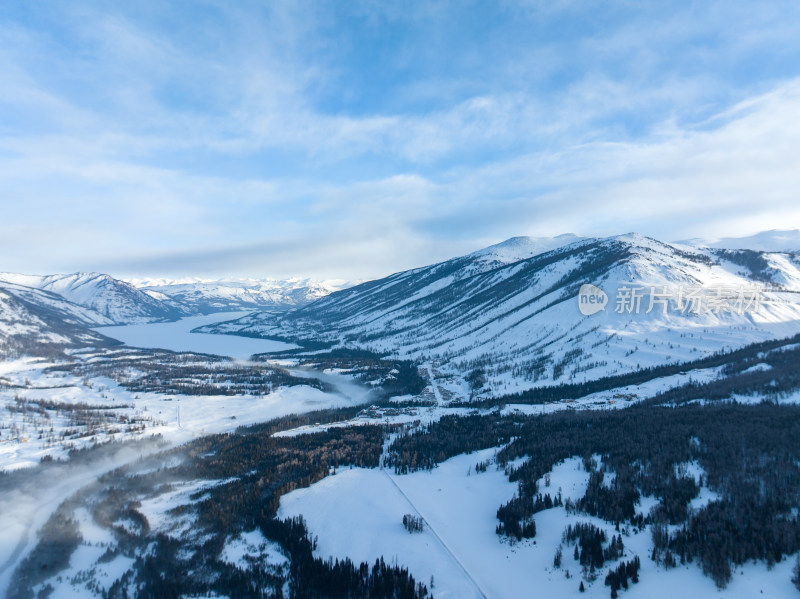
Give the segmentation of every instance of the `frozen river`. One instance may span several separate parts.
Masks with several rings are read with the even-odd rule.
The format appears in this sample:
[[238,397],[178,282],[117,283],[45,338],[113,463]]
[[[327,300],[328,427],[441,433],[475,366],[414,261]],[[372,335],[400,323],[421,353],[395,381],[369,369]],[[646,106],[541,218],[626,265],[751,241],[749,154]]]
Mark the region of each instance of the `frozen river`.
[[298,346],[277,341],[229,335],[190,333],[195,327],[235,319],[245,315],[250,312],[228,312],[202,316],[187,317],[175,322],[101,327],[95,329],[100,333],[134,347],[165,349],[175,351],[186,351],[227,356],[237,359],[246,360],[253,354],[294,348]]

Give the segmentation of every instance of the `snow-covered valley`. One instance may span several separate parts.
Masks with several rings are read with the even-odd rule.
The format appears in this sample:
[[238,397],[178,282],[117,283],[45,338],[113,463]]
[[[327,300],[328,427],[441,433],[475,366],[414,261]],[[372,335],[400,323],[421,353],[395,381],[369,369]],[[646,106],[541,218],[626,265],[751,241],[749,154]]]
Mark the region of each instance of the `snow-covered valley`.
[[[333,588],[350,588],[353,595],[428,597],[510,597],[533,593],[561,596],[671,597],[675,594],[789,597],[800,543],[799,494],[800,353],[797,256],[788,253],[730,255],[683,249],[633,235],[611,240],[518,238],[459,259],[333,293],[301,308],[184,316],[170,321],[136,316],[119,325],[120,314],[141,314],[127,302],[138,295],[105,279],[103,297],[120,310],[104,314],[68,280],[72,301],[51,291],[65,279],[39,282],[8,277],[0,292],[6,357],[0,364],[0,525],[0,591],[10,597],[119,597],[157,594],[172,580],[182,597],[324,596]],[[590,316],[578,315],[577,286],[588,279],[606,287],[636,277],[664,285],[742,285],[770,278],[759,312],[625,314],[611,309]],[[153,288],[147,297],[166,302]]]

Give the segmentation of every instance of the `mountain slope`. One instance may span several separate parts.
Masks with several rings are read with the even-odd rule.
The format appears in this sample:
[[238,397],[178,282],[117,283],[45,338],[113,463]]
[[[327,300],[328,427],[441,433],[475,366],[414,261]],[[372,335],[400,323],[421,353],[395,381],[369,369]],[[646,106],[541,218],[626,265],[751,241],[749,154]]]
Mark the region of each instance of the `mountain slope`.
[[60,353],[65,349],[89,346],[101,346],[117,343],[88,328],[102,324],[111,324],[108,320],[92,311],[67,301],[54,293],[4,282],[0,287],[0,357],[8,358],[24,354],[35,355],[50,355]]
[[[556,382],[577,381],[631,371],[644,366],[694,359],[715,351],[800,332],[800,307],[796,293],[800,288],[800,263],[792,256],[756,253],[764,275],[759,278],[728,255],[709,250],[680,248],[634,234],[602,239],[583,239],[521,260],[485,261],[486,252],[479,252],[426,267],[400,273],[335,293],[282,316],[259,314],[204,330],[325,341],[438,362],[462,374],[476,367],[484,369],[493,386],[511,390]],[[617,292],[630,282],[644,289],[654,285],[658,291],[685,289],[746,289],[767,279],[775,290],[764,296],[774,303],[760,304],[758,313],[678,311],[657,303],[649,313],[646,299],[640,313],[615,312]],[[578,309],[577,293],[583,283],[591,283],[607,291],[609,307],[592,316],[583,316]]]
[[108,324],[119,324],[138,323],[176,319],[189,314],[187,310],[172,302],[155,298],[127,283],[101,273],[76,273],[65,275],[49,275],[43,276],[0,273],[0,281],[39,289],[55,293],[75,304],[91,309],[106,319]]

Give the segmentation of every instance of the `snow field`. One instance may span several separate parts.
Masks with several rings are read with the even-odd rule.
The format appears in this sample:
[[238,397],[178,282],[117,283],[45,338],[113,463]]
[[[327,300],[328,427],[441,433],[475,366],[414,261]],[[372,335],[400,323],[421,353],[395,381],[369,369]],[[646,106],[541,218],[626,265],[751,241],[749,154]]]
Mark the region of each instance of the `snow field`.
[[[512,597],[531,596],[608,598],[610,590],[602,584],[606,573],[615,564],[607,563],[594,582],[584,582],[587,591],[580,594],[581,568],[572,555],[572,545],[563,548],[562,568],[553,568],[553,559],[567,524],[587,521],[605,530],[608,538],[617,533],[613,525],[592,516],[569,514],[561,507],[536,513],[537,536],[532,540],[511,544],[495,534],[497,508],[513,496],[517,487],[492,466],[485,473],[475,474],[474,464],[493,457],[496,448],[448,459],[436,469],[399,476],[380,469],[345,469],[307,488],[295,490],[281,499],[279,517],[303,515],[312,533],[319,536],[317,555],[372,562],[382,555],[388,562],[407,566],[416,579],[428,584],[432,575],[435,582],[433,592],[435,597]],[[650,561],[652,546],[649,528],[640,533],[622,528],[626,561],[638,555],[641,561],[640,581],[619,595],[631,599],[717,596],[734,598],[769,597],[791,597],[797,594],[790,581],[793,559],[786,559],[768,572],[765,564],[748,564],[737,570],[729,586],[720,592],[709,577],[704,576],[696,563],[667,570]],[[589,476],[578,457],[557,464],[550,473],[550,486],[540,479],[540,491],[575,498],[584,495]],[[424,533],[407,533],[401,522],[405,513],[419,513],[427,521]],[[657,502],[653,498],[643,498],[639,509],[646,514]],[[466,577],[458,564],[462,564],[469,573]]]

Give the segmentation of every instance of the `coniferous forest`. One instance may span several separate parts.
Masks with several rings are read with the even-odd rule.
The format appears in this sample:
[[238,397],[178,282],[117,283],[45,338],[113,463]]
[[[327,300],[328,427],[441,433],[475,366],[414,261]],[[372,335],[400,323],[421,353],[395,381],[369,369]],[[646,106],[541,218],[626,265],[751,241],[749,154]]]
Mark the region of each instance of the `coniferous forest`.
[[[599,517],[611,523],[642,527],[654,524],[654,560],[668,567],[677,563],[696,562],[722,588],[730,581],[732,567],[754,559],[773,564],[800,550],[800,520],[796,514],[800,505],[800,407],[765,404],[751,406],[723,403],[703,406],[695,404],[676,407],[635,406],[625,410],[562,412],[529,418],[485,416],[447,417],[419,432],[396,439],[385,462],[400,473],[429,467],[460,453],[507,444],[498,454],[498,463],[505,468],[510,480],[518,483],[518,496],[498,508],[498,534],[520,539],[535,536],[535,513],[545,502],[537,483],[560,461],[581,455],[590,477],[585,495],[575,503],[565,502],[566,509]],[[680,466],[696,461],[708,475],[705,483],[720,496],[698,511],[690,512],[687,505],[700,491],[694,478],[680,474]],[[636,512],[634,505],[643,495],[658,497],[659,503],[648,516]],[[520,457],[526,461],[515,468],[509,464]],[[615,475],[609,485],[602,484],[609,472]],[[677,531],[668,534],[666,525],[678,525]]]
[[[640,559],[666,569],[694,563],[722,589],[730,582],[734,568],[753,560],[773,565],[800,551],[800,406],[781,404],[781,397],[796,388],[797,348],[791,345],[770,353],[756,345],[727,357],[722,378],[700,385],[691,383],[622,409],[556,411],[546,415],[526,415],[494,409],[447,415],[430,423],[322,427],[318,432],[285,436],[274,433],[310,424],[338,423],[354,416],[358,408],[331,409],[238,429],[235,433],[202,437],[182,447],[152,457],[154,467],[130,466],[107,474],[62,505],[42,529],[39,544],[22,563],[8,596],[17,599],[47,596],[46,580],[64,568],[81,540],[75,518],[79,506],[90,506],[94,522],[112,531],[118,545],[104,560],[122,556],[132,559],[133,567],[103,594],[110,598],[125,598],[134,588],[138,597],[176,597],[220,592],[235,597],[429,597],[432,591],[402,566],[404,560],[355,563],[347,559],[323,559],[315,554],[317,540],[301,518],[286,520],[276,517],[281,496],[349,467],[389,468],[398,475],[435,468],[450,457],[496,447],[494,463],[518,489],[513,498],[495,508],[497,542],[535,542],[537,513],[557,507],[577,516],[596,517],[619,529],[650,530],[653,553],[643,556],[626,554],[622,535],[610,535],[589,523],[567,527],[552,563],[559,568],[565,550],[588,572],[587,582],[601,577],[614,597],[639,580]],[[173,510],[172,517],[193,519],[192,536],[181,540],[153,529],[139,508],[142,501],[168,493],[193,480],[214,483],[190,496],[190,502]],[[287,567],[231,565],[221,557],[226,540],[249,530],[259,530],[287,559]],[[539,487],[556,465],[569,458],[579,458],[589,480],[581,497],[564,498],[558,491]],[[740,404],[728,401],[732,388],[763,397],[762,403]],[[423,519],[407,513],[402,522],[410,533],[425,530]],[[636,509],[643,497],[655,498],[656,504],[647,514]],[[712,492],[714,499],[692,508],[703,487]],[[475,465],[475,473],[485,472],[491,463],[482,460]],[[376,364],[367,369],[385,375],[388,364]],[[689,472],[693,464],[703,474],[699,479]],[[761,362],[769,364],[769,370],[751,368]]]

